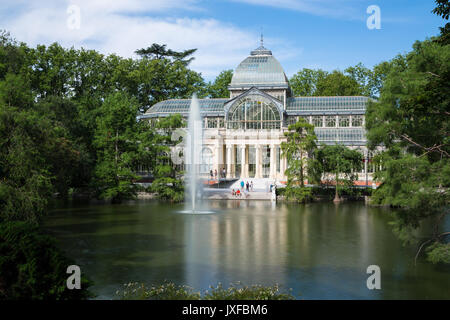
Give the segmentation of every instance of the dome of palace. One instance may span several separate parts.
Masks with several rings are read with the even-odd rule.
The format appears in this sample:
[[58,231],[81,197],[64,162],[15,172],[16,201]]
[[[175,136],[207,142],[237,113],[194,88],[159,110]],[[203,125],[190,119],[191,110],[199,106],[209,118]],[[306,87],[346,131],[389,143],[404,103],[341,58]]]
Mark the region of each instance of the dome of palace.
[[233,74],[232,80],[230,84],[230,89],[257,87],[261,87],[265,88],[270,87],[276,87],[287,88],[289,85],[288,80],[282,67],[278,60],[271,54],[273,53],[262,45],[251,52],[249,56],[240,63]]

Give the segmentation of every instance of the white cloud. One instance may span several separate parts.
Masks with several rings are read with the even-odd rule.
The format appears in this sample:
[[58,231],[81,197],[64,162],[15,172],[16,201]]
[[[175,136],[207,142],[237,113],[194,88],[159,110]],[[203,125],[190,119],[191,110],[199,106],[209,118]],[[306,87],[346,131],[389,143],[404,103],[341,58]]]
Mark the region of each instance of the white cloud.
[[[179,50],[198,48],[190,68],[202,73],[207,80],[213,80],[223,69],[233,69],[248,55],[250,50],[256,48],[258,36],[257,32],[240,29],[234,25],[213,19],[203,18],[191,18],[185,15],[194,10],[201,10],[196,0],[163,0],[145,1],[141,0],[119,1],[94,0],[62,1],[43,0],[39,1],[5,0],[9,4],[0,9],[0,29],[7,29],[15,38],[32,46],[57,42],[66,47],[95,49],[105,54],[114,53],[126,57],[134,56],[134,50],[149,46],[153,43],[167,44],[170,49]],[[288,48],[278,39],[266,39],[268,44],[278,58],[291,58]],[[66,9],[73,4],[80,8],[80,29],[70,29],[67,24],[69,16]],[[175,12],[180,12],[181,18],[169,15]]]
[[268,6],[283,9],[287,9],[315,15],[354,20],[361,20],[364,16],[364,12],[360,10],[361,5],[361,0],[229,0],[233,2],[238,2],[261,6]]

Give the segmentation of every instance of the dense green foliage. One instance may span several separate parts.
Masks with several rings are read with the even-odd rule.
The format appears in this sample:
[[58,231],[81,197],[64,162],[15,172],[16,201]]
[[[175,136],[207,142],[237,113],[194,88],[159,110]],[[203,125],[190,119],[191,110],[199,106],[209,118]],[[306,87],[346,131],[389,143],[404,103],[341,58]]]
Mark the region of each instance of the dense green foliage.
[[285,173],[288,178],[285,195],[287,200],[295,200],[299,202],[308,202],[311,198],[310,191],[304,188],[304,184],[305,180],[308,176],[307,170],[310,166],[311,158],[307,156],[316,148],[317,138],[314,132],[314,126],[310,124],[304,119],[300,118],[301,119],[294,124],[289,125],[288,130],[284,134],[288,140],[281,143],[282,156],[287,158],[287,169]]
[[339,199],[339,189],[345,189],[347,194],[353,194],[353,182],[359,177],[354,173],[361,170],[363,164],[362,159],[362,154],[356,150],[352,150],[342,145],[327,145],[317,146],[317,138],[314,132],[314,126],[310,124],[302,118],[294,124],[290,125],[285,133],[288,141],[281,143],[282,154],[287,160],[287,168],[285,172],[288,179],[286,187],[283,194],[287,200],[292,200],[305,203],[310,201],[313,197],[313,191],[309,188],[305,188],[305,178],[309,183],[322,184],[322,179],[325,177],[329,184],[335,184],[335,199]]
[[229,98],[230,94],[228,90],[228,87],[231,82],[233,74],[233,70],[226,70],[224,71],[223,71],[218,75],[213,83],[209,83],[207,89],[207,95],[211,98]]
[[[437,6],[431,11],[444,19],[448,21],[450,14],[450,4],[448,0],[435,0]],[[443,26],[445,27],[440,27],[440,35],[435,41],[441,44],[446,45],[450,44],[450,23],[448,22]]]
[[[42,213],[49,198],[55,193],[64,198],[71,192],[88,192],[93,195],[118,202],[123,199],[132,198],[135,194],[133,183],[137,178],[133,173],[140,164],[156,178],[175,179],[176,175],[167,155],[167,147],[156,145],[168,137],[161,137],[158,128],[151,128],[145,123],[136,123],[136,116],[158,101],[173,98],[188,98],[196,91],[222,96],[226,90],[231,73],[227,70],[211,86],[204,83],[201,75],[187,68],[195,49],[178,52],[168,49],[163,45],[153,44],[150,48],[137,50],[140,59],[126,59],[113,55],[105,56],[93,50],[65,49],[55,43],[47,47],[42,45],[32,48],[17,42],[5,32],[0,32],[0,127],[1,133],[0,206],[5,214],[27,215],[32,216],[35,212]],[[22,202],[23,209],[14,209],[13,202]]]
[[52,300],[85,299],[90,297],[90,293],[87,289],[91,283],[83,276],[81,277],[81,290],[69,290],[66,286],[66,282],[68,275],[66,272],[68,266],[75,264],[65,257],[61,251],[57,248],[53,238],[42,233],[38,227],[27,222],[7,222],[0,224],[0,300],[27,300],[31,299],[36,300]]
[[[386,147],[385,151],[377,156],[375,160],[383,166],[383,170],[376,173],[375,178],[383,183],[375,192],[373,198],[375,202],[402,208],[395,216],[393,223],[395,231],[405,243],[415,243],[422,240],[418,250],[418,255],[425,246],[428,259],[433,262],[450,262],[450,245],[448,241],[449,232],[443,229],[444,218],[449,212],[450,162],[449,110],[450,102],[450,45],[441,40],[444,35],[438,38],[415,43],[411,52],[398,56],[386,64],[387,76],[384,81],[379,100],[369,104],[366,119],[366,126],[368,130],[368,139],[371,147],[382,144]],[[416,239],[414,230],[430,220],[434,226],[428,239]],[[445,8],[449,8],[441,1],[436,2],[441,5],[435,11],[445,17]]]
[[114,202],[119,202],[123,199],[133,197],[136,188],[132,181],[138,178],[134,172],[136,165],[139,161],[140,157],[138,145],[140,133],[139,130],[139,124],[136,120],[137,106],[135,102],[120,92],[117,92],[106,97],[106,98],[100,109],[99,117],[97,119],[97,127],[95,133],[94,144],[98,150],[98,159],[95,171],[95,183],[99,185],[100,197],[110,199]]
[[180,127],[181,117],[169,118],[154,128],[144,121],[138,122],[136,117],[153,103],[170,98],[187,98],[197,91],[208,91],[201,75],[187,68],[193,50],[177,52],[161,47],[156,48],[167,52],[158,55],[150,50],[140,50],[140,59],[126,59],[113,55],[105,56],[93,50],[66,49],[55,43],[47,47],[42,45],[32,48],[11,38],[7,32],[0,32],[0,243],[1,249],[0,278],[0,296],[5,299],[71,299],[88,297],[88,283],[84,280],[82,289],[69,292],[65,289],[66,269],[71,263],[57,250],[53,240],[38,230],[41,217],[46,214],[51,198],[55,196],[66,197],[71,193],[82,192],[115,202],[134,197],[137,189],[133,183],[139,178],[135,175],[138,165],[145,166],[146,170],[156,178],[155,190],[161,193],[161,197],[179,201],[182,193],[182,183],[167,152],[170,144],[170,133],[163,128]]
[[371,70],[360,63],[354,66],[349,67],[342,72],[337,70],[329,72],[319,69],[316,70],[304,68],[297,72],[290,80],[290,85],[295,96],[355,96],[360,95],[374,97],[378,96],[383,81],[386,75],[386,65],[384,62],[377,65]]
[[171,158],[171,147],[173,147],[181,141],[174,141],[172,134],[175,130],[184,126],[184,121],[179,113],[160,120],[157,124],[158,135],[154,135],[153,140],[146,144],[156,149],[154,157],[155,165],[153,172],[155,179],[152,184],[151,191],[155,193],[159,199],[175,202],[180,202],[184,200],[184,185],[181,179],[182,172],[178,172]]
[[246,286],[239,283],[231,283],[229,287],[225,289],[220,282],[216,287],[211,286],[209,290],[205,290],[203,293],[195,291],[191,287],[177,285],[169,282],[157,286],[147,287],[143,284],[135,283],[131,283],[125,284],[123,290],[119,290],[115,293],[120,299],[127,300],[291,300],[295,297],[289,292],[281,291],[277,285],[266,287],[258,285]]
[[325,179],[331,183],[331,180],[335,185],[335,199],[337,200],[340,198],[339,193],[339,188],[352,188],[354,181],[358,179],[356,172],[361,171],[363,163],[363,157],[361,153],[355,150],[352,150],[342,145],[323,145],[315,152],[315,160],[311,164],[312,166],[311,171],[318,177],[325,174]]
[[196,52],[197,49],[190,49],[179,52],[170,49],[166,49],[166,45],[160,45],[154,42],[150,47],[137,50],[134,52],[143,57],[150,59],[170,58],[176,61],[180,61],[187,65],[195,58],[192,57],[188,58],[190,59],[184,60]]
[[294,124],[289,125],[288,130],[283,134],[287,137],[287,142],[282,142],[281,146],[282,154],[287,160],[287,167],[286,174],[288,178],[288,186],[299,184],[303,187],[304,185],[304,181],[307,176],[306,168],[308,167],[308,153],[310,153],[316,148],[317,142],[317,138],[314,132],[314,126],[310,124],[304,119],[300,118],[301,119]]

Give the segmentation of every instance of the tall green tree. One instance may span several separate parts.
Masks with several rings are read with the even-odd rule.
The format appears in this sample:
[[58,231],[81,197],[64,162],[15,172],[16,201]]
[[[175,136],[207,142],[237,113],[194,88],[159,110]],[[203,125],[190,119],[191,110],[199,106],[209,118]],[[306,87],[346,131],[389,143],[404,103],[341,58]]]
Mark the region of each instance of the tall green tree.
[[[369,103],[366,116],[367,137],[371,147],[382,144],[388,149],[376,159],[382,162],[384,169],[376,174],[375,178],[383,183],[374,193],[374,202],[400,207],[400,210],[393,222],[397,234],[407,243],[420,243],[418,255],[425,246],[428,259],[434,262],[450,262],[450,246],[446,239],[450,233],[444,230],[445,217],[448,213],[450,172],[449,167],[450,144],[449,123],[450,87],[450,45],[443,45],[438,42],[429,40],[415,43],[412,51],[401,57],[396,57],[396,63],[391,65],[391,69],[386,78],[378,101]],[[432,221],[434,225],[429,237],[425,239],[416,239],[413,231],[423,225],[425,221]]]
[[335,201],[340,201],[339,189],[343,187],[349,187],[353,186],[353,182],[359,178],[356,173],[362,169],[363,157],[361,153],[355,150],[352,150],[345,146],[341,145],[323,145],[317,150],[316,155],[317,164],[320,168],[319,171],[326,175],[332,174],[334,176],[335,184]]
[[135,174],[135,169],[133,165],[138,157],[137,149],[138,141],[137,122],[136,118],[138,111],[138,107],[135,100],[120,92],[117,92],[107,96],[100,110],[100,115],[97,120],[97,126],[94,143],[97,149],[98,159],[95,171],[96,183],[101,198],[110,199],[114,202],[121,202],[122,200],[134,197],[136,191],[136,187],[133,182],[138,178]]
[[287,158],[287,169],[285,173],[288,179],[286,189],[286,194],[287,198],[299,196],[303,198],[308,195],[303,190],[299,193],[295,191],[299,184],[301,189],[303,189],[305,180],[308,176],[307,167],[308,169],[308,164],[311,160],[309,156],[317,146],[317,138],[314,132],[314,125],[309,124],[305,119],[301,118],[294,124],[289,125],[288,130],[283,134],[287,137],[287,141],[281,143],[282,156]]
[[334,71],[323,78],[319,80],[314,95],[319,96],[354,96],[363,94],[363,88],[356,80],[349,76],[344,74],[339,71]]
[[182,51],[175,51],[171,49],[167,49],[167,45],[165,44],[161,45],[154,42],[150,47],[139,49],[134,52],[143,58],[152,59],[157,59],[170,58],[176,61],[180,61],[185,65],[187,65],[195,58],[191,57],[198,49],[190,49]]
[[316,96],[317,84],[325,78],[329,73],[325,71],[320,69],[315,70],[306,68],[304,68],[299,71],[289,80],[291,88],[293,92],[294,96]]
[[209,83],[207,87],[207,94],[212,98],[227,98],[231,97],[229,92],[228,87],[231,82],[233,74],[233,70],[224,70],[217,76],[213,83]]
[[359,84],[361,90],[361,94],[365,96],[374,97],[376,93],[375,91],[374,76],[372,70],[368,69],[362,63],[358,63],[357,65],[349,67],[345,69],[344,73],[354,80]]
[[[444,20],[448,21],[450,15],[450,5],[448,0],[435,0],[436,4],[436,7],[431,11],[435,14],[442,17]],[[448,22],[444,25],[445,26],[439,28],[440,30],[440,35],[435,41],[443,45],[447,45],[450,44],[450,23]]]
[[172,152],[176,152],[176,149],[172,149],[184,138],[182,137],[175,141],[173,134],[174,130],[185,126],[184,121],[180,114],[174,114],[159,121],[156,126],[157,128],[157,132],[151,145],[157,146],[155,150],[156,151],[155,164],[153,174],[155,179],[152,184],[151,190],[156,193],[158,198],[174,202],[180,202],[184,200],[184,186],[181,175],[183,173],[178,171],[176,166],[172,160]]

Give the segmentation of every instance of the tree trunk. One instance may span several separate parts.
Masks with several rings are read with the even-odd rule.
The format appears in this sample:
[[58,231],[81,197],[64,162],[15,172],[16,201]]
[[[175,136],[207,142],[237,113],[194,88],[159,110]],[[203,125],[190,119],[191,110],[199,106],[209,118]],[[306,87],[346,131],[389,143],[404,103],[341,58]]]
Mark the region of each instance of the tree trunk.
[[118,130],[116,130],[115,148],[115,164],[117,168],[118,160]]
[[335,190],[335,197],[333,201],[334,202],[336,203],[341,202],[341,198],[339,197],[338,190],[338,182],[339,184],[338,172],[336,172],[335,185],[336,183]]
[[300,156],[301,157],[300,160],[300,172],[301,186],[303,189],[304,185],[304,176],[303,167],[302,152]]

